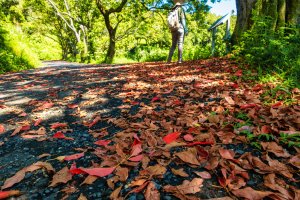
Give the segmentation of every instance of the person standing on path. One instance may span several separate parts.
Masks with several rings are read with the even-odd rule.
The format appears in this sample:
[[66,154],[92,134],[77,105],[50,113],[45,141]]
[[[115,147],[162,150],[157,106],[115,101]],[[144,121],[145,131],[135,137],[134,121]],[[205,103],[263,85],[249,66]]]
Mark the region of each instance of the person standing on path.
[[186,23],[186,18],[185,13],[182,7],[182,3],[178,1],[172,9],[171,13],[173,12],[177,12],[178,20],[179,25],[174,28],[175,27],[170,27],[170,29],[172,36],[172,45],[170,49],[168,58],[168,62],[171,62],[174,52],[176,48],[176,45],[178,45],[178,63],[182,63],[182,59],[183,49],[184,38],[188,33],[188,31]]

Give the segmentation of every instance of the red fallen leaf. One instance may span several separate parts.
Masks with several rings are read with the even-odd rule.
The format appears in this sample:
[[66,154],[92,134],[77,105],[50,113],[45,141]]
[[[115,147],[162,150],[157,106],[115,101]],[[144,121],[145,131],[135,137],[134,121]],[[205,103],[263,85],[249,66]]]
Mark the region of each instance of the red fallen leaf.
[[4,105],[0,105],[0,109],[3,109],[7,107]]
[[67,137],[60,131],[56,132],[53,136],[53,138],[59,139],[74,140],[73,138]]
[[133,101],[132,100],[131,105],[139,105],[139,102],[135,101]]
[[259,84],[256,85],[256,86],[251,89],[254,91],[258,91],[262,90],[263,85]]
[[201,88],[202,87],[202,83],[198,82],[194,82],[193,87],[196,88]]
[[164,140],[166,144],[168,144],[176,140],[181,134],[180,132],[175,132],[171,133],[165,136],[163,139]]
[[34,126],[38,126],[42,121],[42,119],[40,117],[39,119],[35,121]]
[[261,132],[261,133],[266,134],[270,133],[271,131],[270,127],[266,125],[264,125],[263,127],[262,125]]
[[107,146],[110,142],[111,144],[111,140],[98,140],[100,141],[96,141],[94,144],[101,146]]
[[72,175],[76,175],[81,174],[84,172],[82,170],[76,167],[76,163],[74,162],[71,166],[69,171]]
[[176,105],[181,105],[183,103],[179,100],[177,99],[173,101],[173,104]]
[[63,128],[67,127],[68,125],[65,123],[54,123],[56,124],[52,124],[50,128],[52,129]]
[[218,181],[220,185],[224,188],[225,188],[227,184],[226,183],[226,179],[223,177],[218,177]]
[[54,105],[55,104],[51,102],[47,102],[45,103],[41,106],[35,109],[35,111],[39,111],[44,110],[50,108],[52,108]]
[[284,102],[280,101],[276,103],[271,106],[273,109],[278,108],[284,104],[282,103]]
[[183,137],[185,141],[191,142],[195,139],[194,138],[191,134],[185,134],[187,135],[183,135],[185,136]]
[[243,71],[241,70],[237,70],[239,71],[236,71],[234,75],[237,76],[242,76],[243,75]]
[[137,144],[132,147],[131,156],[132,157],[136,156],[142,152],[142,145],[143,144],[139,143]]
[[73,154],[74,155],[65,156],[64,160],[66,161],[75,160],[80,158],[84,156],[84,151],[83,153]]
[[254,103],[250,103],[252,104],[245,104],[240,106],[241,109],[254,108],[258,106]]
[[209,154],[204,148],[197,146],[196,145],[197,153],[200,157],[200,158],[205,159],[207,159],[209,156]]
[[134,157],[130,157],[128,160],[135,162],[138,162],[142,160],[144,156],[142,154]]
[[151,101],[152,102],[159,101],[160,99],[160,98],[156,96],[157,97],[153,97]]
[[232,87],[236,89],[239,88],[239,85],[235,83],[231,85],[233,86]]
[[140,187],[135,188],[129,192],[129,194],[132,193],[140,193],[143,189],[144,191],[144,189],[149,183],[149,181],[144,182],[142,185],[138,186]]
[[68,104],[67,107],[71,109],[77,108],[79,106],[76,104]]
[[87,126],[90,128],[92,127],[100,121],[101,119],[98,115],[92,122],[86,125]]
[[222,158],[226,159],[230,159],[233,160],[234,159],[234,155],[235,155],[234,151],[226,149],[219,149],[219,152],[222,157]]
[[111,168],[78,168],[81,170],[85,173],[89,174],[90,175],[100,177],[104,177],[112,173],[114,173],[112,172],[116,169],[113,167]]
[[22,193],[18,190],[11,190],[9,191],[0,191],[0,199],[6,199],[12,196],[17,196],[21,194]]
[[27,116],[27,113],[23,112],[17,116],[23,117]]
[[209,142],[195,142],[187,144],[185,145],[187,146],[191,147],[189,146],[203,145],[212,145],[215,143],[211,141],[207,141]]
[[11,137],[16,135],[17,134],[22,131],[25,131],[30,130],[30,125],[23,125],[25,126],[21,126],[15,129],[13,133],[10,135]]
[[1,123],[0,125],[0,134],[4,133],[5,132],[5,128]]

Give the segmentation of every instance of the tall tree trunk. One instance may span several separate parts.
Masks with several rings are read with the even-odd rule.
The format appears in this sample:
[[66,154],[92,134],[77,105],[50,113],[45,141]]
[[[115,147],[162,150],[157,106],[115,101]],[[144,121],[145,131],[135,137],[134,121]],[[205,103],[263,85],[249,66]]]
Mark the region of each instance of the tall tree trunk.
[[109,47],[106,55],[105,62],[106,63],[112,63],[115,55],[116,39],[116,31],[117,30],[113,29],[109,32],[110,37],[109,40]]
[[250,28],[253,23],[253,22],[251,19],[253,10],[257,1],[258,0],[236,0],[237,14],[237,20],[236,24],[232,37],[232,42],[233,44],[237,44],[243,32],[244,32]]
[[277,31],[280,27],[284,27],[286,22],[286,0],[278,0],[278,16],[277,27]]
[[291,25],[296,25],[300,26],[300,0],[286,0],[287,2],[287,6],[286,19],[288,24]]

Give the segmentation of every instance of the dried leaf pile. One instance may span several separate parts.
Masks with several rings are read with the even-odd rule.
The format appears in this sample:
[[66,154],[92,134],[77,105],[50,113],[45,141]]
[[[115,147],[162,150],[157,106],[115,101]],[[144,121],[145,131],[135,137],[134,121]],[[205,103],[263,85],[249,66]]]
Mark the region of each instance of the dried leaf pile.
[[[299,179],[300,157],[299,138],[300,122],[299,89],[294,89],[291,94],[294,101],[290,106],[275,100],[270,104],[265,102],[266,98],[265,91],[275,86],[271,84],[262,85],[243,79],[244,71],[233,61],[225,59],[213,59],[201,61],[186,62],[182,64],[146,63],[118,66],[68,66],[48,67],[18,74],[9,74],[0,76],[0,149],[0,182],[1,188],[0,199],[20,195],[33,199],[51,198],[60,199],[144,199],[148,200],[165,199],[244,199],[257,200],[266,198],[271,199],[300,199]],[[12,158],[14,153],[19,155],[14,162]],[[25,161],[20,163],[21,156]]]

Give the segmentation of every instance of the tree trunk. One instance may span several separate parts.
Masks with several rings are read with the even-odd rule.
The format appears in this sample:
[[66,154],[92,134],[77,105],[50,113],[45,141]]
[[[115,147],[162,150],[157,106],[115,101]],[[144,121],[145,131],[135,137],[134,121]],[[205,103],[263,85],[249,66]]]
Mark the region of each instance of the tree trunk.
[[252,18],[251,20],[253,10],[257,1],[258,0],[236,0],[237,14],[237,20],[236,24],[232,37],[232,42],[233,44],[237,44],[243,32],[249,30],[253,23]]
[[110,37],[109,38],[109,46],[105,60],[105,63],[112,63],[115,55],[116,39],[116,31],[117,30],[113,29],[109,32]]
[[267,17],[271,23],[269,27],[271,31],[278,31],[281,27],[285,27],[287,25],[296,26],[300,27],[300,0],[236,0],[237,12],[237,21],[235,29],[232,38],[232,43],[237,44],[241,36],[244,32],[248,30],[252,27],[253,23],[252,18],[254,9],[256,9],[259,16],[263,17]]
[[286,18],[288,24],[291,25],[296,25],[300,26],[300,0],[285,0],[287,1],[287,5]]

